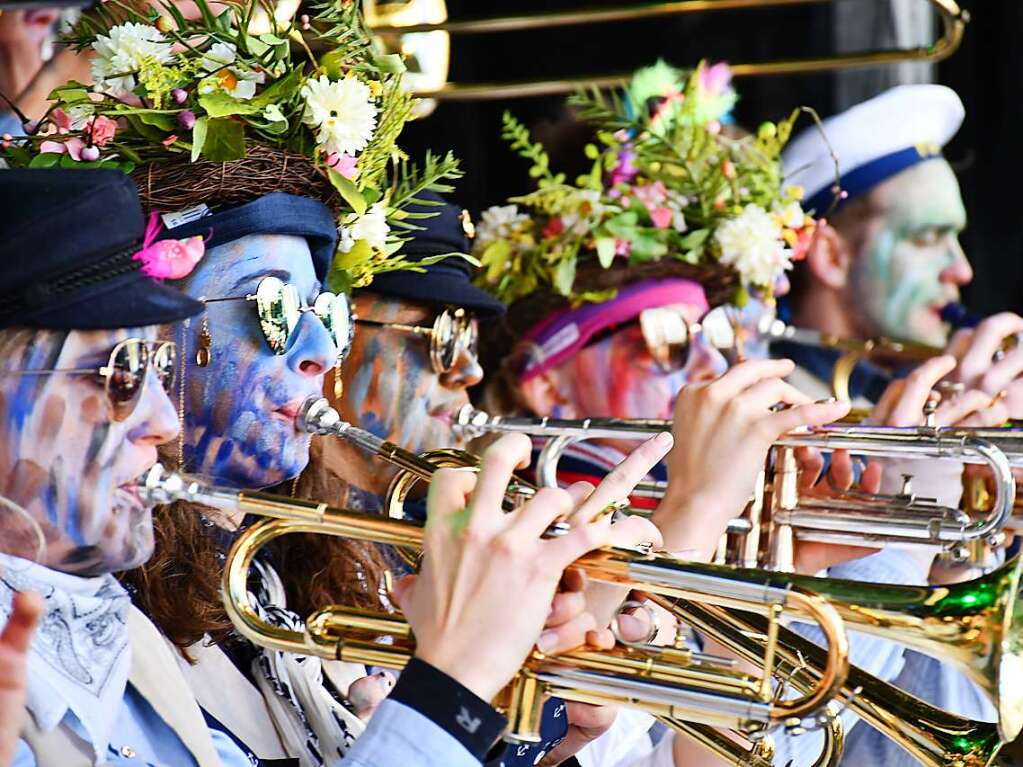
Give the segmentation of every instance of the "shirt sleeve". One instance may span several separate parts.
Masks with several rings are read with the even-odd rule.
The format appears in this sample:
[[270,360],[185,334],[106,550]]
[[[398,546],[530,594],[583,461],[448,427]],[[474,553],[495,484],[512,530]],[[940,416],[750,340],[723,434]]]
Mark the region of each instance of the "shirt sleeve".
[[505,728],[506,720],[488,703],[447,675],[419,659],[413,658],[403,671],[394,689],[375,712],[366,730],[341,762],[342,767],[469,767],[477,767]]

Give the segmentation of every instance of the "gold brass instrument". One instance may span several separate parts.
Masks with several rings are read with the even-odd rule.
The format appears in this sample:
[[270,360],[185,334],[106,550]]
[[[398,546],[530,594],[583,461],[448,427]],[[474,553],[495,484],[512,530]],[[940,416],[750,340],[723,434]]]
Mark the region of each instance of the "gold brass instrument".
[[[827,636],[828,648],[820,682],[797,699],[775,699],[772,688],[772,641],[768,641],[761,678],[733,670],[733,663],[684,648],[632,643],[604,652],[581,650],[550,658],[535,650],[502,699],[510,720],[508,740],[536,741],[543,700],[550,695],[591,703],[638,707],[656,716],[737,730],[753,737],[771,726],[796,722],[820,710],[846,682],[848,647],[841,619],[825,601],[788,584],[789,576],[775,573],[739,570],[689,562],[640,550],[607,548],[584,556],[575,564],[594,580],[661,595],[769,615],[772,637],[782,615],[816,623]],[[239,633],[256,644],[279,650],[346,661],[402,668],[414,654],[415,644],[410,627],[400,614],[334,605],[323,607],[308,618],[302,632],[275,626],[264,621],[250,601],[247,580],[253,558],[261,548],[280,536],[298,532],[320,533],[380,544],[422,548],[423,527],[406,521],[333,508],[321,503],[206,486],[156,465],[140,483],[140,494],[149,505],[183,500],[219,509],[267,517],[240,534],[227,557],[223,585],[226,610]],[[564,532],[564,522],[551,527],[551,536]]]
[[[926,767],[985,767],[993,763],[1003,744],[997,724],[965,718],[931,705],[852,665],[841,699],[863,721],[897,743]],[[749,661],[756,662],[763,650],[759,639],[766,627],[755,616],[739,614],[681,600],[667,601],[654,595],[654,601],[682,616],[693,629],[711,635],[728,636],[730,648]],[[821,658],[821,648],[784,627],[779,630],[777,649],[779,661],[778,670],[788,674],[792,684],[797,687],[808,674],[811,682]]]
[[[837,425],[795,431],[775,443],[763,479],[744,519],[734,523],[728,530],[726,548],[719,552],[720,561],[740,566],[790,570],[793,539],[855,545],[892,543],[938,545],[954,550],[964,549],[970,541],[991,539],[1010,524],[1016,487],[1009,462],[1000,446],[1010,449],[1014,458],[1023,459],[1023,432],[1001,429],[907,428]],[[882,495],[847,491],[836,498],[818,499],[800,494],[794,450],[802,446],[828,450],[845,449],[857,455],[882,458],[940,458],[987,465],[993,474],[995,491],[988,514],[977,521],[955,508],[916,494],[907,480],[900,494]],[[518,432],[548,439],[537,460],[536,475],[541,486],[557,486],[557,465],[565,449],[575,442],[592,439],[640,440],[672,428],[669,421],[621,419],[562,419],[492,416],[467,406],[456,417],[455,426],[466,439],[489,433]],[[664,493],[664,482],[639,485],[637,495],[660,498]]]
[[[447,83],[451,35],[512,32],[659,18],[680,14],[817,4],[828,0],[680,0],[673,2],[651,2],[578,10],[546,11],[512,16],[449,21],[443,0],[407,0],[403,2],[379,2],[367,0],[364,5],[368,25],[389,52],[404,52],[410,70],[416,77],[415,92],[429,99],[458,100],[488,100],[563,94],[590,87],[606,88],[619,86],[628,81],[629,73],[584,77],[567,77],[545,80],[492,83]],[[884,65],[905,61],[941,61],[953,54],[960,45],[970,15],[953,0],[922,0],[935,10],[941,22],[942,34],[930,45],[913,48],[852,52],[823,57],[765,62],[731,63],[731,69],[736,76],[797,74]]]

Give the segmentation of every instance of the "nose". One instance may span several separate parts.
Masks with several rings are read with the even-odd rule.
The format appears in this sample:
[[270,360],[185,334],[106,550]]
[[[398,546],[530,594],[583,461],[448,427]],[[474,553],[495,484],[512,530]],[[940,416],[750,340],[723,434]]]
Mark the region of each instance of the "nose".
[[939,280],[943,283],[959,286],[965,286],[973,280],[973,271],[957,238],[952,237],[949,247],[949,252],[952,260],[950,264],[943,269],[939,276]]
[[154,372],[150,369],[138,403],[130,418],[133,423],[128,433],[128,439],[135,444],[155,447],[170,442],[178,436],[180,429],[178,416],[173,403]]
[[330,335],[321,321],[310,312],[303,312],[296,327],[293,341],[286,354],[288,366],[298,374],[311,377],[321,376],[334,366],[336,362],[337,349]]
[[439,376],[440,384],[449,389],[464,389],[478,384],[483,378],[483,371],[476,355],[473,351],[466,349],[461,349],[452,368]]
[[685,368],[685,383],[692,383],[710,381],[719,378],[728,368],[728,362],[720,350],[697,338],[692,345],[689,359]]

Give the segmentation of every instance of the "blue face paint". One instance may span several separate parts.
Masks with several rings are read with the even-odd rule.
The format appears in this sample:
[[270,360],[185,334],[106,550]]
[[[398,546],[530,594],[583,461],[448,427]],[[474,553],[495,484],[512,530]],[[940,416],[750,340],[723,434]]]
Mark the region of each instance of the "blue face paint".
[[[88,575],[132,568],[144,562],[152,551],[151,518],[133,489],[135,481],[156,461],[156,445],[175,437],[177,428],[175,409],[153,372],[149,373],[135,409],[124,421],[114,421],[101,376],[59,374],[0,377],[0,492],[10,503],[0,505],[0,549],[72,573]],[[155,338],[156,328],[62,332],[23,329],[0,331],[0,366],[9,371],[97,368],[105,364],[114,345],[127,337]]]
[[[199,367],[195,361],[201,322],[193,319],[186,334],[187,350],[182,356],[185,367],[185,419],[183,460],[186,470],[236,487],[255,488],[266,487],[298,475],[308,462],[309,435],[296,430],[295,415],[307,397],[321,394],[324,375],[334,364],[337,350],[325,327],[313,313],[303,313],[284,355],[274,355],[261,332],[255,302],[239,300],[209,304],[206,315],[212,343],[209,366]],[[320,288],[305,238],[280,235],[251,235],[211,249],[182,287],[195,298],[235,298],[254,294],[260,278],[271,275],[297,286],[301,298],[310,304]]]

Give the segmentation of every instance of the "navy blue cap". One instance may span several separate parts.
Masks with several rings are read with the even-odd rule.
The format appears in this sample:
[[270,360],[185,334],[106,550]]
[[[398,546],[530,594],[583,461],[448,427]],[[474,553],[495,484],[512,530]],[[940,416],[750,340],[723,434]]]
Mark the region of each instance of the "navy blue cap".
[[317,277],[324,283],[336,250],[337,242],[337,223],[329,208],[321,202],[313,199],[281,192],[274,192],[238,206],[217,209],[211,214],[165,231],[161,238],[181,239],[195,235],[207,237],[206,250],[255,234],[269,234],[303,236],[308,241]]
[[112,169],[21,169],[0,171],[0,327],[20,326],[59,329],[112,329],[172,323],[201,313],[203,305],[177,290],[147,277],[140,271],[142,263],[132,258],[142,245],[146,224],[135,183],[125,174]]
[[[493,317],[504,313],[507,307],[488,293],[472,284],[472,265],[463,258],[452,256],[437,263],[425,266],[423,272],[405,271],[386,272],[375,277],[366,291],[433,306],[452,306],[465,308],[481,318]],[[470,253],[471,246],[465,232],[459,207],[446,202],[443,198],[433,192],[423,192],[419,197],[431,200],[439,204],[424,206],[411,205],[406,210],[415,213],[437,213],[431,218],[410,220],[422,229],[412,233],[412,237],[398,253],[411,261],[447,253]]]

